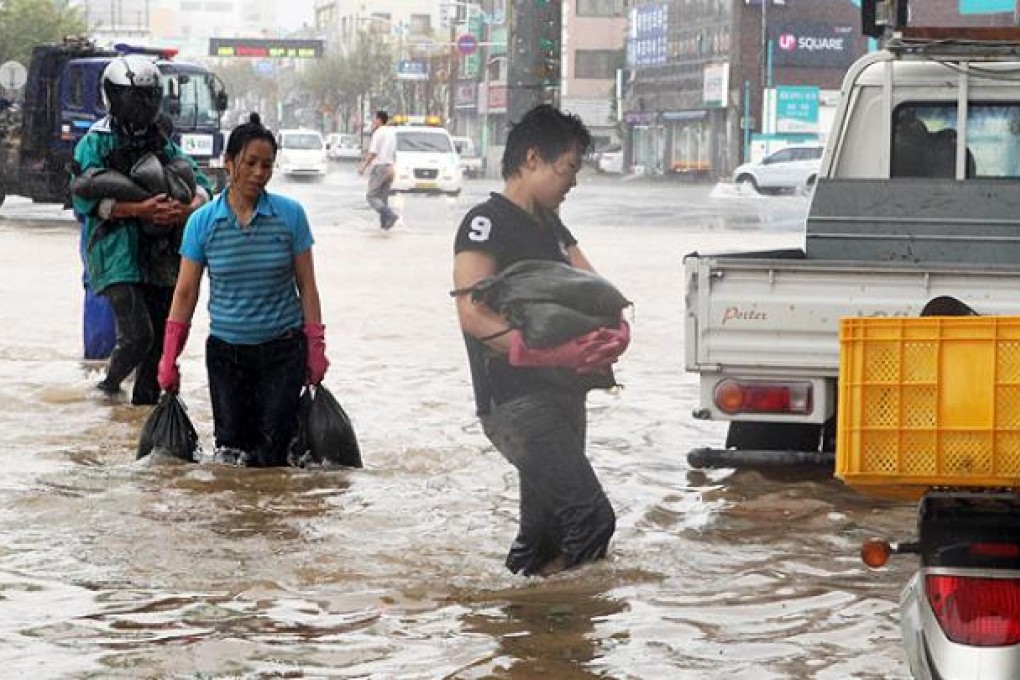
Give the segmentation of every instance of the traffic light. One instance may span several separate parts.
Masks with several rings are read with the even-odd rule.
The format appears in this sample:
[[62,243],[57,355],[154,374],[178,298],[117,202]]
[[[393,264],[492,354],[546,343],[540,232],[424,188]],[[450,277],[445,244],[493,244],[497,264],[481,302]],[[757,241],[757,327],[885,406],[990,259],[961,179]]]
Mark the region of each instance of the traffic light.
[[508,95],[508,114],[511,120],[519,120],[522,114],[539,103],[557,104],[561,78],[561,26],[562,0],[513,0],[513,6],[508,69],[509,90]]
[[535,72],[539,85],[546,87],[560,87],[561,64],[562,0],[534,0],[535,5],[536,51],[537,62]]

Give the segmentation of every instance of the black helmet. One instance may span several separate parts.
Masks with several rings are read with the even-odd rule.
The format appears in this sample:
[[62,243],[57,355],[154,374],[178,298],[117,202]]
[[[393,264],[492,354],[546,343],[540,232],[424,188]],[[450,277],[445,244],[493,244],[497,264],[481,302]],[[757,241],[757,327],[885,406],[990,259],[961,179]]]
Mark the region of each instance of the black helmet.
[[104,102],[110,114],[128,133],[137,134],[144,131],[154,123],[159,113],[163,93],[159,70],[151,58],[136,53],[115,57],[103,71],[101,82]]

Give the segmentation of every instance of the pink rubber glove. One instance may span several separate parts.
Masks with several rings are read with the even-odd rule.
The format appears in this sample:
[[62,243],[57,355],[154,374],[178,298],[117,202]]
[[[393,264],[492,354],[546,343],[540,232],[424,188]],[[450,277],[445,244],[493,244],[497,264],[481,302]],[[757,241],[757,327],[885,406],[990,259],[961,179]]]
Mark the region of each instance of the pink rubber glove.
[[158,366],[157,377],[158,383],[163,390],[175,392],[179,390],[180,381],[179,368],[177,364],[177,359],[185,346],[190,330],[190,324],[177,321],[170,319],[166,320],[162,354]]
[[307,341],[307,355],[306,364],[307,368],[305,385],[317,385],[321,383],[329,366],[329,362],[325,355],[325,326],[321,324],[306,323],[303,328]]
[[509,333],[510,348],[508,354],[508,361],[512,366],[521,367],[559,367],[577,369],[585,365],[589,355],[600,343],[606,329],[598,329],[589,333],[570,340],[554,347],[537,349],[527,346],[520,331],[516,329]]
[[618,328],[612,329],[605,329],[600,343],[590,353],[584,365],[579,368],[579,372],[591,372],[606,368],[616,362],[629,346],[630,340],[630,327],[626,320],[622,319]]

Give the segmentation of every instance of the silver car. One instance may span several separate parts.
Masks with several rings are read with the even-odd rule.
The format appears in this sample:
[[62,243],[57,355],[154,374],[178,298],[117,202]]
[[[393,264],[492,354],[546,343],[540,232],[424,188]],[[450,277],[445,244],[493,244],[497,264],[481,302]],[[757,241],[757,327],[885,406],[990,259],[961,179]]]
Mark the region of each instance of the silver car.
[[811,189],[819,174],[824,147],[820,145],[792,145],[771,153],[759,162],[753,163],[746,163],[737,167],[733,174],[733,181],[737,184],[751,188],[760,193]]

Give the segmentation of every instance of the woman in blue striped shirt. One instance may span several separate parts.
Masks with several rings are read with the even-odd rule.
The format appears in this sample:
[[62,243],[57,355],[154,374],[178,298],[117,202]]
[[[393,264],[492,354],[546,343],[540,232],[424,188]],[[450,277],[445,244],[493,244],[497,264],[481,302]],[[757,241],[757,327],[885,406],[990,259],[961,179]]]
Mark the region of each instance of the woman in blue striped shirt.
[[180,381],[177,359],[186,341],[197,302],[203,272],[208,268],[210,332],[206,345],[206,361],[212,402],[217,461],[249,466],[275,466],[287,464],[287,447],[295,431],[299,397],[302,384],[320,384],[328,367],[318,288],[315,279],[312,251],[313,238],[304,210],[295,200],[265,191],[272,174],[278,145],[270,131],[261,124],[258,114],[252,113],[249,121],[231,132],[224,159],[230,182],[226,191],[188,218],[181,247],[181,267],[168,320],[158,377],[162,389],[177,391]]

